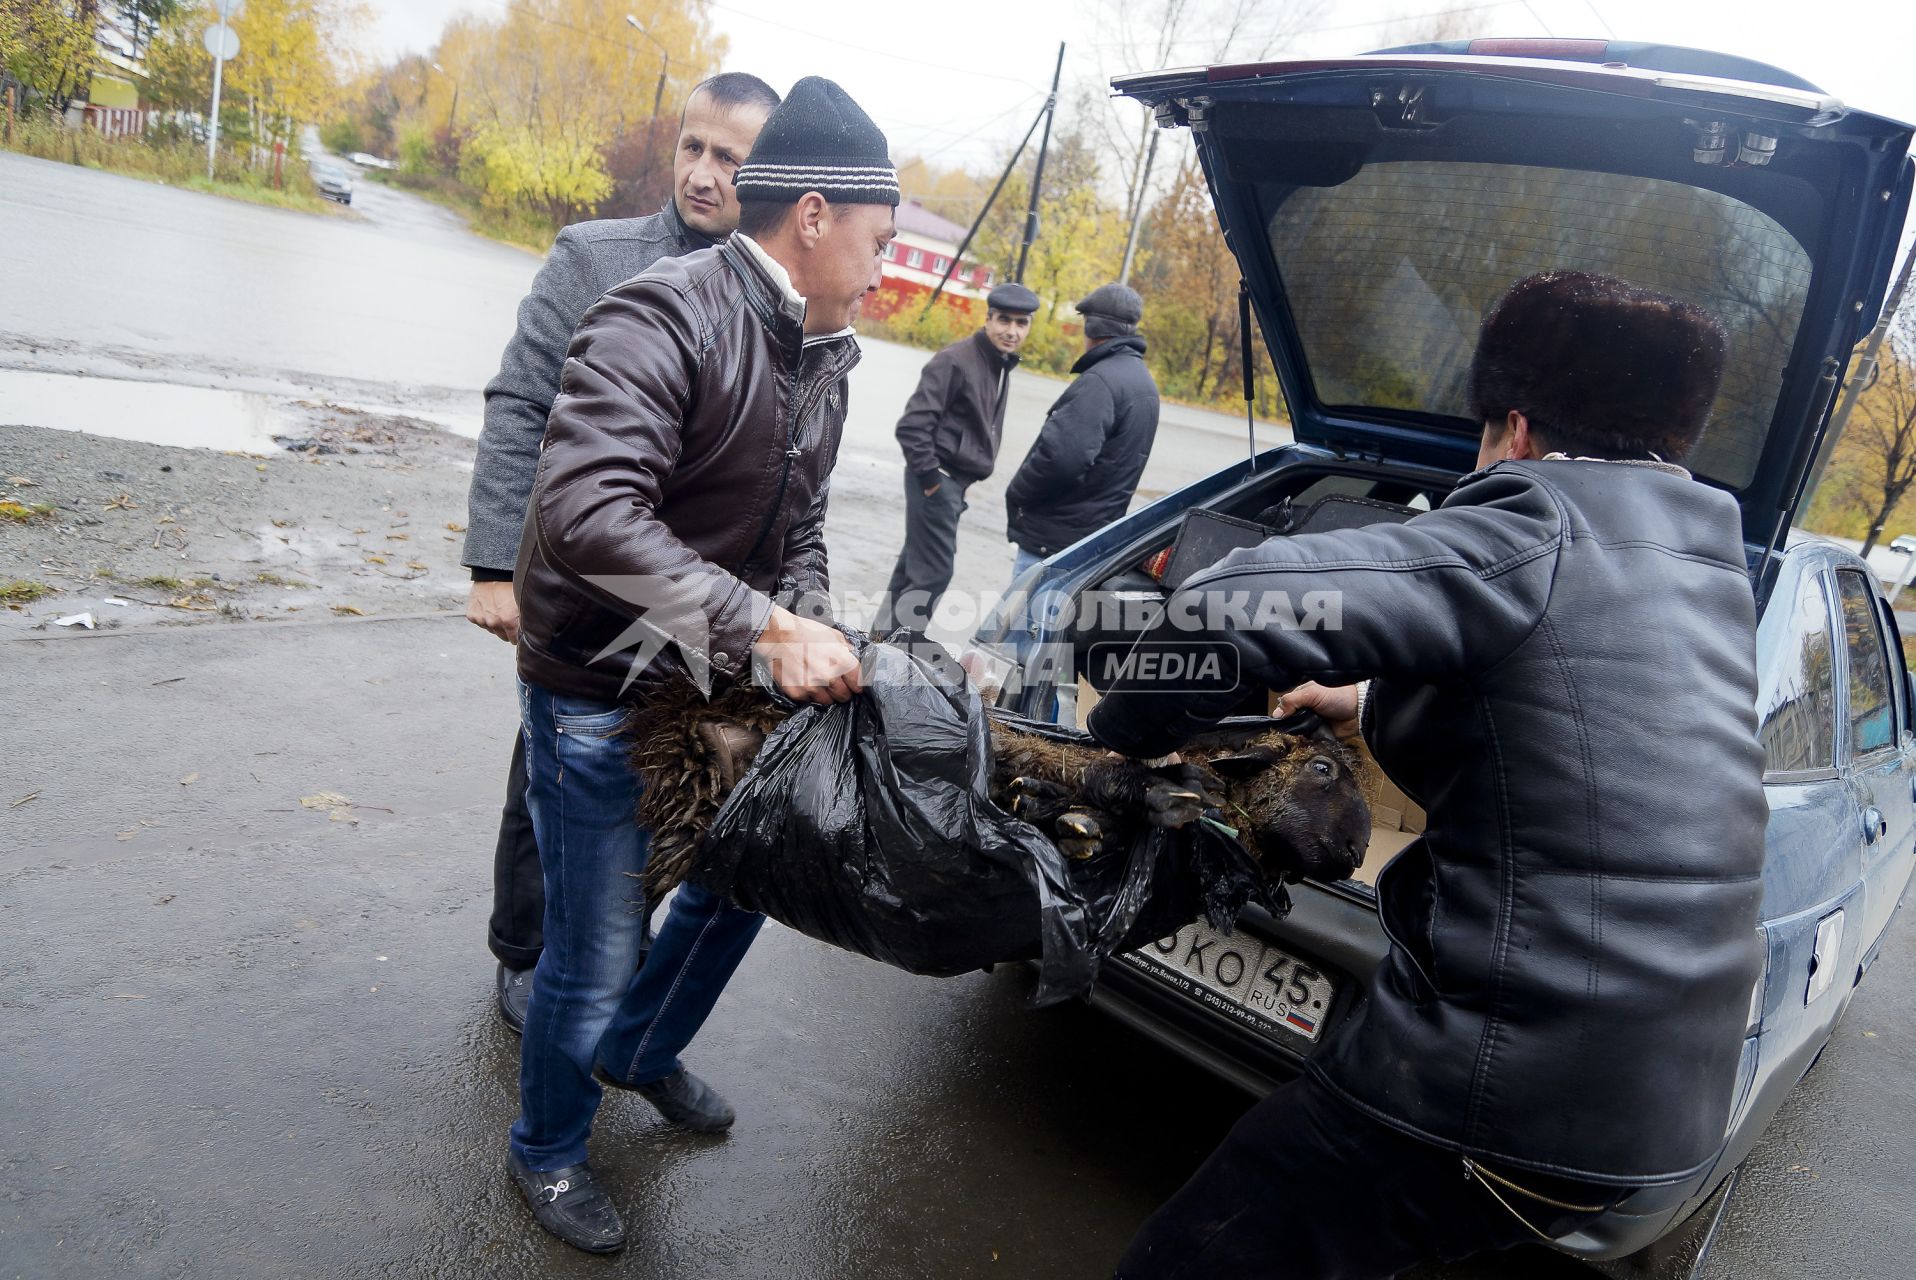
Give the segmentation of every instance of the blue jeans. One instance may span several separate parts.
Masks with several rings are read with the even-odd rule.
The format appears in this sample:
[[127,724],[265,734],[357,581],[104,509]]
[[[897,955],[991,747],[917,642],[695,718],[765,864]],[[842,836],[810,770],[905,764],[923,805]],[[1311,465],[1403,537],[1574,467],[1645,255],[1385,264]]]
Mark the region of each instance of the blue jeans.
[[1013,583],[1023,576],[1026,571],[1043,561],[1046,557],[1026,550],[1021,546],[1017,546],[1011,578]]
[[678,1071],[678,1054],[694,1037],[765,920],[689,883],[677,890],[644,962],[639,966],[645,907],[638,877],[645,865],[650,840],[635,819],[639,783],[628,762],[627,708],[559,694],[521,682],[519,687],[527,776],[527,801],[543,864],[545,889],[544,946],[534,972],[523,1040],[520,1076],[521,1112],[509,1136],[514,1152],[535,1172],[567,1167],[585,1160],[590,1127],[603,1091],[591,1075],[595,1062],[616,1078],[637,1085]]

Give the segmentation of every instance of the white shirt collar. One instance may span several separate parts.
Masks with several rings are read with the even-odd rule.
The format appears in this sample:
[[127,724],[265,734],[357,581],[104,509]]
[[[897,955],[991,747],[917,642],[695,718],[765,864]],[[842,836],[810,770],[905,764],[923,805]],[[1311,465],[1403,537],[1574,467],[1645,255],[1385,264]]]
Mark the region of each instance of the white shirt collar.
[[[807,300],[796,291],[787,269],[751,237],[741,231],[734,234],[735,239],[768,275],[780,292],[782,308],[802,324],[808,308]],[[840,330],[828,334],[806,335],[802,341],[807,345],[853,336],[856,332],[850,325]]]

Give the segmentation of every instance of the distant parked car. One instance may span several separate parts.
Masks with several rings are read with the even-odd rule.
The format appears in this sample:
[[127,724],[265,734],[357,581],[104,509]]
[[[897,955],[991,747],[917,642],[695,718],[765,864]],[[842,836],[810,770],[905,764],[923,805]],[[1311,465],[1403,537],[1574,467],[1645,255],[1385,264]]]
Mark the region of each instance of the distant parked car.
[[362,167],[386,170],[393,170],[398,167],[395,162],[364,152],[355,152],[346,157],[353,163]]
[[[1731,366],[1711,425],[1687,462],[1699,479],[1738,498],[1757,613],[1758,707],[1770,810],[1759,929],[1768,964],[1750,994],[1734,1107],[1718,1162],[1680,1184],[1642,1189],[1555,1248],[1589,1259],[1617,1258],[1644,1249],[1714,1198],[1817,1056],[1882,947],[1916,854],[1916,695],[1896,625],[1865,562],[1816,538],[1785,544],[1853,345],[1877,318],[1915,180],[1909,126],[1854,110],[1787,72],[1708,52],[1612,42],[1482,40],[1348,58],[1161,72],[1119,78],[1115,87],[1191,133],[1290,409],[1295,441],[1238,463],[1120,519],[1029,571],[976,636],[965,662],[1011,711],[1070,723],[1101,683],[1092,654],[1125,651],[1169,600],[1159,565],[1188,529],[1222,552],[1289,532],[1406,519],[1438,505],[1474,463],[1483,425],[1470,416],[1466,380],[1480,316],[1515,279],[1550,268],[1607,272],[1708,306],[1731,331]],[[1257,1091],[1292,1076],[1360,1002],[1388,946],[1373,885],[1385,864],[1423,829],[1407,798],[1376,805],[1369,857],[1353,879],[1295,885],[1293,910],[1280,920],[1252,906],[1229,938],[1199,922],[1107,968],[1093,1003],[1230,1080]],[[1254,689],[1241,711],[1264,714],[1268,694]]]
[[321,162],[313,164],[311,172],[314,183],[325,198],[350,206],[353,198],[354,181],[345,169],[335,164]]

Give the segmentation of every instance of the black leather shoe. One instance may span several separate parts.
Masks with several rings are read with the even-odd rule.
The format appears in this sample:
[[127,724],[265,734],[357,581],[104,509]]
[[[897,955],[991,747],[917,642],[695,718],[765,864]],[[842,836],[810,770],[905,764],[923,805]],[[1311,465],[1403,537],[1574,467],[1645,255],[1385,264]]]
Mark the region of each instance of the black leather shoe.
[[601,1066],[596,1066],[593,1075],[603,1084],[638,1094],[651,1103],[668,1122],[676,1126],[699,1132],[721,1132],[730,1128],[736,1119],[735,1111],[726,1100],[702,1080],[683,1068],[673,1074],[656,1081],[639,1084],[630,1084],[614,1078]]
[[534,1172],[509,1150],[508,1167],[514,1181],[524,1195],[537,1221],[543,1228],[570,1245],[590,1253],[610,1253],[624,1249],[626,1242],[623,1224],[613,1203],[596,1181],[586,1162],[558,1170]]
[[513,1032],[523,1034],[534,969],[512,970],[501,963],[498,967],[496,985],[497,1006],[502,1019]]

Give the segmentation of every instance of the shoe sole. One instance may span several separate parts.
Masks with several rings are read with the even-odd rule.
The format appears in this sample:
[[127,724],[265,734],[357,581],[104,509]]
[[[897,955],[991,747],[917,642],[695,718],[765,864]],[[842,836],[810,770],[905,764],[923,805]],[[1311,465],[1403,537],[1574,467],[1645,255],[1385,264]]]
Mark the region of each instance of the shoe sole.
[[524,1032],[524,1026],[523,1019],[516,1019],[506,1008],[503,1003],[496,1000],[495,1007],[502,1022],[515,1034],[523,1036]]

